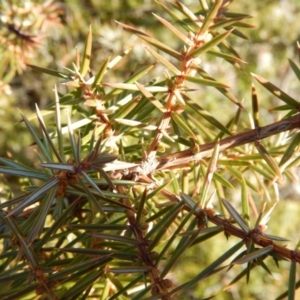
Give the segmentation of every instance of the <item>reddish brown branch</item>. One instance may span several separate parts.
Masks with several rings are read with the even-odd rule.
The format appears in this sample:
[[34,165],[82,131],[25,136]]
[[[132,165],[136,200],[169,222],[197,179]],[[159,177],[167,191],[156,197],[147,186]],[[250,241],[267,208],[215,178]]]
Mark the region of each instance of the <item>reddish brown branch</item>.
[[300,252],[289,249],[284,246],[279,245],[271,239],[264,236],[260,228],[255,228],[248,233],[248,234],[241,229],[235,226],[227,220],[215,215],[212,216],[210,212],[210,215],[207,215],[208,220],[215,224],[219,226],[223,226],[225,233],[232,235],[244,240],[245,244],[249,244],[251,241],[255,244],[264,247],[271,245],[274,247],[271,253],[276,253],[280,257],[281,257],[300,263]]
[[[296,128],[300,128],[300,113],[294,116],[271,124],[266,126],[261,127],[234,135],[220,140],[220,152],[242,145],[260,140],[276,134]],[[193,153],[195,149],[189,149],[168,155],[162,156],[157,159],[158,163],[157,170],[161,170],[171,168],[175,168],[196,161],[209,157],[212,153],[216,145],[216,142],[211,142],[200,146],[200,152],[196,154]]]
[[[262,247],[266,247],[272,245],[273,247],[272,253],[276,254],[279,258],[281,257],[295,262],[300,263],[300,252],[292,250],[284,246],[279,245],[271,239],[264,235],[260,225],[256,228],[254,228],[247,233],[237,226],[231,223],[229,220],[217,215],[216,211],[210,208],[201,209],[200,215],[199,213],[195,213],[195,216],[200,220],[206,219],[214,224],[218,226],[222,226],[225,233],[236,237],[244,241],[245,245],[249,245],[251,242]],[[161,192],[163,195],[173,202],[179,202],[180,198],[164,188]],[[140,177],[141,181],[150,183],[151,179],[149,177],[146,181],[146,177]],[[190,207],[184,206],[184,210],[190,211]]]
[[[168,279],[161,278],[160,273],[155,265],[155,258],[157,254],[148,250],[149,242],[144,236],[145,233],[142,231],[143,224],[138,224],[135,213],[133,209],[127,209],[126,214],[127,218],[130,225],[130,229],[132,230],[133,234],[138,242],[137,248],[139,252],[139,255],[142,261],[145,266],[149,267],[149,270],[147,274],[149,276],[152,286],[152,290],[151,288],[152,295],[159,295],[157,294],[164,295],[161,299],[167,300],[170,299],[168,295],[168,289],[170,286],[170,280]],[[131,208],[131,201],[127,198],[123,198],[122,203]],[[118,187],[119,192],[125,194],[124,188],[121,186]]]

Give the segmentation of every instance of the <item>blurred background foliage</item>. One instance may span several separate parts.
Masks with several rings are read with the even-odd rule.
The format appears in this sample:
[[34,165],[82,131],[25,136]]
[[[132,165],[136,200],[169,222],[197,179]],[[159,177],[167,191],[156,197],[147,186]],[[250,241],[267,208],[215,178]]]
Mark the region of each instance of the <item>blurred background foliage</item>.
[[[136,70],[154,60],[144,48],[145,43],[135,36],[122,29],[114,20],[139,27],[172,47],[179,49],[180,44],[157,19],[152,16],[152,12],[164,17],[168,15],[153,1],[31,1],[3,0],[1,4],[0,34],[2,41],[0,48],[1,62],[0,70],[1,106],[1,156],[8,151],[16,155],[21,154],[28,142],[25,131],[16,144],[15,131],[18,136],[23,127],[19,125],[17,133],[15,124],[19,119],[16,107],[24,111],[33,110],[35,103],[45,108],[53,98],[53,87],[57,79],[26,67],[25,63],[61,70],[65,67],[70,67],[76,56],[76,48],[82,52],[89,25],[94,29],[92,70],[96,69],[109,56],[115,56],[130,48],[132,53],[108,75],[116,80],[128,77]],[[297,15],[300,11],[300,5],[297,1],[285,0],[283,1],[233,1],[230,7],[231,11],[244,12],[254,17],[249,22],[256,27],[252,30],[241,30],[250,40],[235,39],[235,44],[243,60],[247,62],[244,69],[264,77],[296,98],[299,92],[296,79],[289,66],[287,58],[297,59],[296,42],[300,35]],[[245,107],[250,108],[250,85],[252,80],[248,72],[238,71],[222,60],[207,56],[203,68],[213,77],[220,80],[226,78],[230,82],[232,93],[239,99],[244,99]],[[22,49],[20,53],[8,44],[15,32],[10,32],[6,24],[20,24],[20,31],[32,37],[34,41],[29,49]],[[212,111],[221,104],[224,111],[228,108],[228,101],[218,101],[219,94],[211,89],[203,89],[203,98],[208,99],[205,108]],[[265,93],[261,99],[261,114],[269,122],[270,115],[263,108],[274,106],[279,103],[272,95]],[[186,5],[196,12],[199,5],[196,1],[183,1]],[[160,75],[163,68],[158,66],[152,71]],[[29,22],[23,26],[22,18]],[[226,118],[226,114],[220,114],[220,118]]]
[[[166,13],[153,1],[96,0],[82,1],[77,0],[55,1],[32,1],[2,0],[0,4],[0,119],[0,156],[11,157],[22,162],[33,156],[29,143],[33,142],[24,125],[19,123],[20,118],[19,109],[28,116],[33,112],[35,102],[43,109],[54,100],[53,87],[58,83],[57,78],[37,72],[25,65],[30,64],[62,71],[64,67],[69,67],[76,59],[76,48],[82,53],[89,26],[93,29],[93,57],[91,67],[96,73],[101,63],[108,57],[120,54],[126,49],[131,49],[131,53],[108,74],[107,82],[121,82],[135,71],[154,61],[150,55],[144,48],[145,43],[134,35],[123,30],[114,20],[137,27],[169,45],[179,50],[180,44],[157,19],[153,18],[152,12],[162,17],[167,17]],[[230,64],[207,55],[203,68],[218,81],[231,84],[231,91],[239,100],[243,99],[246,110],[241,115],[248,122],[248,113],[251,109],[251,79],[249,71],[263,76],[298,100],[300,92],[298,83],[288,63],[288,58],[299,61],[296,45],[300,38],[299,24],[300,2],[291,0],[273,1],[255,1],[239,0],[232,3],[230,7],[231,11],[249,14],[253,17],[250,21],[256,28],[241,30],[249,39],[235,39],[235,49],[238,49],[240,57],[247,62],[243,70],[236,70]],[[260,268],[251,274],[251,285],[234,285],[219,295],[217,299],[272,299],[285,290],[288,274],[288,265],[282,261],[280,270],[274,265],[272,270],[273,278]],[[283,186],[281,193],[286,200],[279,203],[269,227],[272,234],[287,237],[294,241],[299,240],[299,206],[294,205],[300,195],[299,186]],[[177,269],[181,271],[170,275],[174,282],[193,275],[196,270],[193,266],[206,265],[224,252],[223,243],[229,248],[235,241],[230,239],[228,244],[222,235],[218,246],[210,240],[195,253],[194,248],[189,249]],[[224,124],[228,121],[231,115],[223,112],[232,111],[232,105],[227,101],[220,101],[221,95],[211,89],[202,88],[200,97],[206,100],[201,104]],[[222,278],[211,276],[202,282],[186,295],[186,299],[197,299],[211,295],[227,283],[230,276]],[[257,85],[262,126],[278,119],[278,113],[272,114],[267,110],[279,104],[278,100]],[[26,35],[31,42],[29,47],[22,45],[13,48],[13,39],[19,34]],[[197,0],[181,1],[195,12],[200,7]],[[165,67],[157,66],[151,73],[150,79],[160,75]],[[11,23],[19,25],[18,33],[10,27]],[[66,92],[66,87],[58,84],[58,91]],[[295,216],[292,223],[288,221],[292,214]],[[4,176],[3,178],[2,189],[5,189]],[[296,244],[291,242],[290,249]]]

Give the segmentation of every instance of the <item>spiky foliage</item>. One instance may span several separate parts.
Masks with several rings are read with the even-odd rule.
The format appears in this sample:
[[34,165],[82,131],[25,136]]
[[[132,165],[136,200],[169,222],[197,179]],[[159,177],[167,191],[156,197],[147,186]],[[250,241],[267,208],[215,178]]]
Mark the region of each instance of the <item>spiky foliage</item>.
[[45,32],[55,25],[59,25],[61,21],[59,16],[62,12],[62,8],[58,4],[54,4],[52,0],[39,4],[27,1],[21,3],[3,0],[0,5],[1,10],[0,19],[1,28],[0,37],[1,44],[0,51],[3,60],[0,71],[7,71],[10,75],[15,71],[21,72],[25,68],[29,58],[35,54],[35,48],[41,45],[42,40],[45,38]]
[[[168,19],[154,15],[181,43],[180,49],[175,49],[137,28],[124,24],[119,25],[145,42],[145,48],[153,57],[153,63],[143,66],[121,82],[111,82],[106,79],[117,63],[128,55],[128,50],[114,58],[104,58],[101,66],[94,70],[89,67],[93,58],[92,45],[92,29],[88,33],[84,50],[70,68],[60,71],[30,65],[34,69],[59,78],[69,91],[60,94],[55,87],[53,104],[41,112],[36,106],[37,126],[23,114],[23,122],[32,136],[39,162],[34,169],[7,158],[1,158],[0,173],[23,177],[23,192],[3,202],[0,206],[2,248],[1,261],[1,299],[41,298],[50,299],[180,299],[209,276],[219,276],[243,264],[245,269],[236,272],[230,283],[221,287],[229,286],[244,277],[248,280],[253,269],[262,268],[270,273],[267,258],[271,258],[278,264],[280,260],[289,260],[291,268],[287,292],[290,299],[294,297],[296,282],[296,266],[300,260],[300,253],[281,244],[287,239],[264,233],[275,206],[278,187],[283,180],[295,179],[295,168],[298,164],[298,147],[299,133],[294,129],[299,128],[299,102],[262,77],[253,74],[254,79],[284,103],[272,110],[285,112],[285,116],[268,125],[260,126],[258,98],[254,84],[252,88],[252,113],[246,121],[240,117],[246,110],[242,102],[229,90],[230,82],[213,78],[205,69],[204,62],[209,57],[222,59],[232,68],[243,70],[244,63],[233,46],[237,39],[246,38],[239,28],[253,27],[247,23],[248,15],[229,11],[231,2],[218,0],[210,3],[201,0],[201,9],[195,13],[178,0],[165,4],[157,2],[168,15]],[[210,262],[193,267],[196,273],[182,281],[174,275],[188,251],[195,249],[194,256],[206,245],[206,241],[219,241],[221,232],[230,239],[221,256]],[[203,98],[201,91],[206,86],[219,92],[218,102],[228,101],[230,109],[225,113],[217,109],[211,113],[206,109],[207,99]],[[165,68],[162,77],[150,79],[152,70],[158,66]],[[292,60],[291,66],[299,80],[300,69]],[[240,192],[237,202],[231,190]]]

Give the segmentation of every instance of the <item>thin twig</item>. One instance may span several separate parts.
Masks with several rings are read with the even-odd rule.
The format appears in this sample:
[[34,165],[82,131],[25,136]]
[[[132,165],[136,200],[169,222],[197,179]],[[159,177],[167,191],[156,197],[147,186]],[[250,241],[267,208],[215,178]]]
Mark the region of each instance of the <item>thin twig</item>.
[[[249,143],[257,141],[280,133],[286,131],[294,129],[300,127],[300,114],[295,115],[295,116],[261,127],[234,135],[220,140],[220,152],[236,147]],[[157,158],[158,163],[157,170],[163,170],[171,168],[175,168],[179,166],[185,165],[195,161],[199,161],[204,158],[210,157],[214,149],[217,142],[211,142],[201,145],[200,146],[200,152],[195,154],[194,153],[194,148],[189,149],[182,151],[177,152]]]

